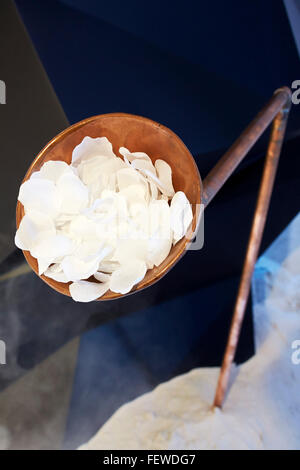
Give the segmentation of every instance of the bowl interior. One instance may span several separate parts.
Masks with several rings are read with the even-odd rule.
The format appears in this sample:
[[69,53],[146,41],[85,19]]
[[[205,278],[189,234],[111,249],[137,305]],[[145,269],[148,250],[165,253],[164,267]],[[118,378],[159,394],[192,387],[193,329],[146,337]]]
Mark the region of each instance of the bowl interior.
[[[171,165],[173,176],[173,184],[176,191],[180,190],[184,191],[192,205],[193,213],[193,220],[191,230],[196,230],[196,204],[200,204],[202,189],[201,179],[195,162],[191,154],[180,138],[169,129],[149,119],[137,116],[119,113],[101,115],[86,119],[68,128],[50,141],[39,154],[31,165],[24,179],[28,179],[33,172],[38,170],[47,160],[62,160],[70,164],[73,148],[80,143],[85,136],[96,137],[106,136],[113,145],[114,152],[120,157],[118,150],[122,145],[132,151],[142,151],[147,153],[153,162],[158,158],[162,158]],[[154,283],[170,270],[185,251],[188,241],[184,236],[171,250],[168,256],[160,266],[147,271],[143,280],[134,287],[130,293],[140,290]],[[41,274],[43,280],[54,289],[63,294],[70,296],[68,284],[57,282]],[[38,275],[37,262],[28,251],[24,251],[24,256],[31,267]],[[16,215],[17,228],[22,220],[25,210],[18,200]],[[98,300],[105,300],[117,298],[123,295],[109,291]]]

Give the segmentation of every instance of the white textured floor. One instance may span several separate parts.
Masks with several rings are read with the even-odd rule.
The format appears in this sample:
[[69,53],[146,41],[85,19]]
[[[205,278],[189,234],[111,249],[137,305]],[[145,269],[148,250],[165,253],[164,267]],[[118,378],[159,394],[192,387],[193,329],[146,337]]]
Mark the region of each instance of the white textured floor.
[[292,345],[296,340],[300,340],[300,216],[299,214],[281,235],[257,262],[252,286],[254,309],[256,355],[233,372],[232,383],[223,411],[210,409],[214,394],[219,369],[215,368],[196,369],[159,386],[152,392],[144,395],[120,408],[89,442],[81,448],[90,449],[201,449],[208,448],[221,449],[225,448],[236,449],[300,449],[300,365],[292,362],[300,362],[300,346],[293,350]]

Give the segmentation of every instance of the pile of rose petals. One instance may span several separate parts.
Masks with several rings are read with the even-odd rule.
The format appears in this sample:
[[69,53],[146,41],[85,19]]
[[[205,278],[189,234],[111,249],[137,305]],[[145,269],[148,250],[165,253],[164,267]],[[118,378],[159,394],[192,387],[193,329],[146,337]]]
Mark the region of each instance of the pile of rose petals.
[[[30,251],[31,255],[37,259],[39,273],[60,282],[68,283],[71,296],[75,301],[87,302],[97,299],[109,291],[125,294],[144,278],[147,270],[160,265],[168,255],[172,245],[185,236],[192,220],[192,212],[190,204],[184,193],[180,191],[175,193],[172,182],[172,169],[163,159],[157,159],[154,164],[145,152],[131,152],[122,146],[119,151],[123,158],[115,156],[111,144],[106,137],[92,138],[87,136],[73,149],[71,165],[61,161],[48,161],[26,181],[21,185],[18,198],[24,207],[25,214],[16,233],[15,242],[20,249]],[[93,280],[86,280],[93,276]]]

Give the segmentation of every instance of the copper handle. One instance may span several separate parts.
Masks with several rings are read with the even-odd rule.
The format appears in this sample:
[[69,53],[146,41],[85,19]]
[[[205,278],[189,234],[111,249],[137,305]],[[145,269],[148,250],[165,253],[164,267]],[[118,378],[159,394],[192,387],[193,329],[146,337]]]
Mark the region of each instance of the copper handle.
[[281,150],[286,128],[288,116],[291,104],[291,92],[286,86],[275,91],[272,98],[225,154],[204,180],[204,205],[207,206],[249,151],[271,122],[273,122],[263,173],[261,181],[249,239],[241,278],[235,304],[231,325],[214,398],[213,406],[222,407],[228,386],[231,366],[234,359],[251,286],[251,281],[263,234]]
[[[282,116],[281,121],[283,126],[287,119],[291,100],[291,93],[289,87],[282,87],[274,92],[274,94],[270,100],[258,114],[229,149],[210,172],[204,180],[203,185],[203,202],[205,207],[209,204],[239,164],[244,158],[278,113],[281,112]],[[279,141],[277,145],[282,145]]]

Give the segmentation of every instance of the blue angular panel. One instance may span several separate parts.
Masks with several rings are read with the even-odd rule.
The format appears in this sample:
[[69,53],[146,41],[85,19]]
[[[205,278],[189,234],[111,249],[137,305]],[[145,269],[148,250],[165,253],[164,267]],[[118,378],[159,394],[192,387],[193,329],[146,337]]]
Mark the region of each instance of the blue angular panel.
[[[99,2],[99,0],[61,0],[61,2],[107,22],[135,35],[137,39],[143,39],[177,56],[182,57],[192,63],[201,65],[223,77],[267,97],[274,89],[283,84],[289,85],[295,78],[296,67],[299,67],[296,48],[292,36],[283,1],[265,0],[215,0],[209,1],[183,0],[141,2],[140,0],[111,0],[107,2]],[[295,24],[299,27],[299,14],[297,10],[297,0],[286,0]]]
[[[261,95],[210,70],[201,64],[194,64],[185,59],[163,50],[157,45],[136,37],[131,33],[91,15],[86,14],[68,7],[59,2],[47,0],[38,3],[33,0],[18,0],[17,4],[22,14],[41,59],[66,113],[72,123],[92,115],[120,111],[147,116],[166,125],[179,134],[193,153],[198,154],[217,150],[231,143],[261,106]],[[227,118],[230,111],[231,119]]]

